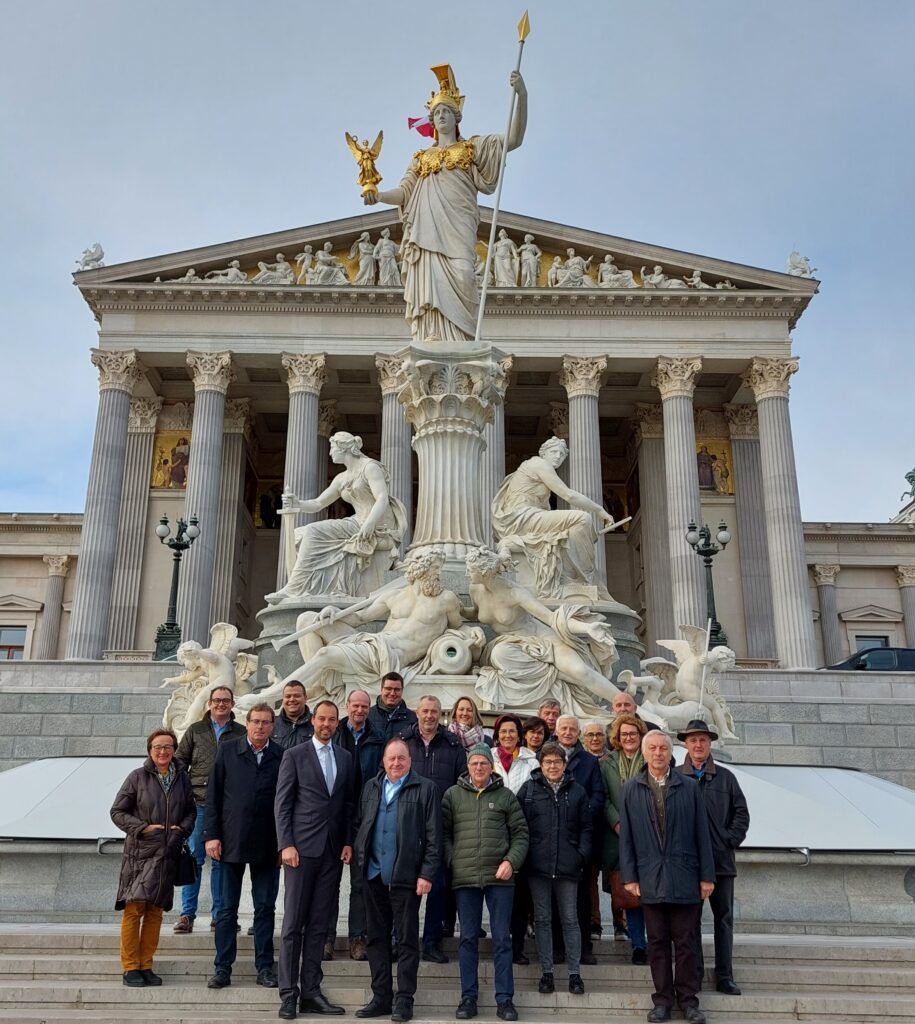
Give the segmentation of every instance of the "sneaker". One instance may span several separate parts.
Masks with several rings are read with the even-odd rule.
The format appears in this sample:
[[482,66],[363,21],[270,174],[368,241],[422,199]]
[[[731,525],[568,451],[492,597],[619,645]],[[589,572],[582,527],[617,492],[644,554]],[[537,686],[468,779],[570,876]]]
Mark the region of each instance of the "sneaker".
[[506,1000],[498,1004],[496,1013],[499,1018],[506,1021],[518,1021],[518,1013],[511,1000]]
[[423,947],[422,960],[426,962],[430,962],[438,964],[445,964],[449,963],[449,958],[442,950],[440,945],[429,944]]
[[455,1013],[455,1018],[461,1020],[468,1020],[477,1017],[478,1013],[477,1002],[469,998],[462,998],[460,1003]]
[[585,987],[581,976],[577,974],[569,974],[568,984],[569,992],[576,995],[583,995],[585,991]]
[[538,983],[538,992],[541,994],[552,994],[555,990],[554,975],[550,972],[544,972],[541,977]]
[[207,982],[208,989],[219,989],[227,987],[231,984],[231,977],[228,971],[224,970],[217,970]]
[[600,938],[602,935],[602,926],[599,924],[592,924],[590,927],[590,933],[592,938]]
[[130,987],[146,987],[146,982],[141,971],[137,970],[130,970],[123,973],[123,985]]
[[157,987],[162,985],[162,978],[156,974],[150,969],[142,969],[140,972],[143,977],[144,981],[147,986]]
[[632,949],[631,961],[633,965],[646,965],[648,961],[646,949],[641,947],[636,947]]
[[188,934],[193,932],[194,918],[186,915],[180,915],[173,927],[173,932],[176,934]]
[[350,959],[354,961],[363,962],[367,960],[366,942],[361,936],[350,940],[349,949],[349,953]]
[[628,931],[624,928],[618,927],[614,927],[614,941],[628,941],[629,937]]

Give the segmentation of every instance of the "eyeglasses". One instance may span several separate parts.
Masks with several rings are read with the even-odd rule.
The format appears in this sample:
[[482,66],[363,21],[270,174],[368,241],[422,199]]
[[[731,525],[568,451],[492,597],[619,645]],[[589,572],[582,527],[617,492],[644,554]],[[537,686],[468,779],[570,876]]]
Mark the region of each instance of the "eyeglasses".
[[541,763],[542,766],[548,766],[552,767],[563,766],[565,765],[565,761],[561,759],[557,758],[546,758]]
[[209,702],[213,705],[229,705],[233,703],[233,698],[211,698]]
[[619,739],[633,739],[640,738],[640,734],[637,732],[619,732]]
[[162,746],[155,745],[150,748],[151,752],[159,753],[160,752],[171,752],[176,748],[172,745]]

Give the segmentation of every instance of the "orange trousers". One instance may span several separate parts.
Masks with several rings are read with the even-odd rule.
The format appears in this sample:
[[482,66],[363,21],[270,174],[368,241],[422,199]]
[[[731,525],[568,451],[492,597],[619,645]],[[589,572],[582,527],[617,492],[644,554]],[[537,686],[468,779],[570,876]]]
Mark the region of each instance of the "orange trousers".
[[158,945],[163,913],[163,909],[151,903],[134,901],[126,904],[122,917],[120,940],[120,956],[123,971],[152,969],[153,957]]

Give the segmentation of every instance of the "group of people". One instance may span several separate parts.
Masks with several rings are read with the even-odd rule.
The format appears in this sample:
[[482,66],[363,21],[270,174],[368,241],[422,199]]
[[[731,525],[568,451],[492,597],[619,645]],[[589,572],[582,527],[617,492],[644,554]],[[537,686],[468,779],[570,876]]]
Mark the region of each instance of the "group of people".
[[[228,687],[214,687],[204,716],[178,740],[168,729],[156,729],[147,740],[148,760],[126,778],[112,808],[112,819],[127,835],[116,906],[122,910],[121,955],[126,986],[160,985],[152,967],[164,910],[171,910],[178,856],[186,841],[198,867],[196,882],[184,885],[176,933],[193,931],[203,862],[210,858],[215,956],[209,988],[230,986],[237,952],[238,915],[245,867],[250,871],[257,984],[279,990],[281,1020],[302,1014],[343,1015],[321,990],[323,960],[333,958],[342,871],[349,870],[349,956],[370,963],[372,998],[355,1016],[411,1020],[420,960],[448,963],[441,941],[458,927],[461,998],[454,1016],[463,1021],[477,1017],[479,944],[485,904],[489,919],[497,1016],[515,1021],[513,965],[529,963],[524,943],[532,923],[544,995],[556,991],[554,963],[567,963],[569,993],[584,994],[581,965],[596,965],[592,940],[601,934],[599,883],[614,897],[614,935],[631,941],[633,963],[649,964],[655,989],[649,1021],[666,1021],[677,1004],[690,1022],[705,1020],[697,1004],[703,970],[700,925],[703,901],[709,899],[715,922],[715,974],[718,991],[739,995],[731,967],[735,854],[750,825],[746,802],[734,776],[711,758],[712,729],[696,720],[681,735],[687,758],[677,768],[669,736],[645,723],[628,693],[614,697],[612,723],[581,722],[549,698],[532,718],[502,713],[488,735],[473,699],[460,698],[444,723],[440,698],[428,693],[410,710],[403,699],[403,679],[394,671],[383,679],[375,702],[363,689],[349,692],[342,719],[335,703],[323,699],[309,709],[301,682],[286,682],[278,715],[268,702],[250,707],[244,726],[233,717],[234,695]],[[274,969],[274,918],[281,866],[286,888],[277,973]]]

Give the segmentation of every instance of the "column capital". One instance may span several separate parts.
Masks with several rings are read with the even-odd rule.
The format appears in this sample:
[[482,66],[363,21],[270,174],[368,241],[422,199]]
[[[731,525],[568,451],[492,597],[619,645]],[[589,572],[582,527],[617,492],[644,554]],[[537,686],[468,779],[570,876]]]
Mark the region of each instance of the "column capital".
[[907,587],[915,587],[915,565],[902,565],[896,567],[896,573],[897,583],[900,588]]
[[569,398],[585,395],[597,397],[601,386],[601,378],[607,367],[607,361],[605,357],[586,357],[564,356],[560,376],[560,383],[565,387]]
[[136,351],[115,351],[92,348],[91,353],[91,361],[99,370],[99,390],[120,390],[131,394],[135,385],[142,379],[145,369],[139,359]]
[[381,391],[383,396],[397,394],[406,382],[403,370],[403,361],[395,356],[376,353],[375,358],[375,363],[378,374]]
[[67,555],[45,555],[42,560],[48,567],[48,576],[54,576],[67,577],[70,566],[71,557]]
[[635,432],[637,444],[646,439],[658,439],[663,438],[663,409],[661,403],[636,403],[635,410]]
[[249,440],[252,432],[252,419],[251,400],[246,398],[227,400],[225,409],[223,433],[244,434]]
[[157,422],[163,402],[161,397],[153,398],[131,398],[128,422],[128,433],[155,433]]
[[199,391],[216,391],[226,395],[229,385],[234,379],[235,375],[232,368],[231,351],[215,352],[188,351],[186,358],[187,364],[192,371],[195,393]]
[[569,410],[567,404],[558,402],[551,402],[549,418],[552,435],[567,441],[569,438]]
[[498,359],[499,372],[495,377],[493,381],[493,385],[500,398],[504,400],[505,395],[509,382],[509,376],[513,365],[514,357],[510,355]]
[[756,440],[759,436],[758,411],[757,406],[748,404],[741,405],[728,403],[723,406],[724,413],[727,423],[731,440],[738,439]]
[[[837,564],[815,564],[812,566],[814,574],[815,582],[818,587],[823,586],[835,586],[837,577],[841,567]],[[913,579],[913,585],[915,585],[915,579]]]
[[702,359],[698,357],[674,357],[660,356],[650,379],[650,384],[660,391],[662,400],[673,397],[685,397],[691,399],[694,393],[696,380],[702,369]]
[[327,379],[325,366],[326,356],[322,353],[303,354],[281,353],[281,363],[287,374],[287,381],[290,394],[303,393],[319,394]]
[[753,390],[757,403],[764,399],[778,397],[788,398],[790,376],[798,370],[799,362],[798,358],[765,358],[755,357],[743,376],[743,380]]
[[318,414],[318,434],[326,438],[331,436],[334,432],[336,424],[336,413],[337,401],[332,399],[319,402]]

